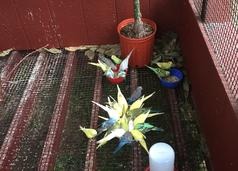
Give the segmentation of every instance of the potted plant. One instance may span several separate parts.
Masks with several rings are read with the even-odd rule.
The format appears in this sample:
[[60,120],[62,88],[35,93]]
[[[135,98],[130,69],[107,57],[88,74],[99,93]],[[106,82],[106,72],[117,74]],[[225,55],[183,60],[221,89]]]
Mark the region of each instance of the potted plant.
[[80,125],[80,128],[85,134],[88,138],[96,138],[103,133],[104,133],[104,136],[99,136],[100,137],[104,137],[97,141],[98,148],[106,144],[106,143],[114,138],[118,138],[119,142],[113,153],[115,153],[121,149],[124,145],[131,144],[135,142],[139,142],[144,149],[148,152],[148,149],[146,143],[144,134],[150,131],[160,131],[163,130],[145,121],[147,120],[145,119],[155,116],[162,114],[163,113],[152,113],[150,108],[144,108],[144,102],[151,97],[154,93],[147,96],[139,96],[142,94],[140,93],[141,87],[138,87],[129,99],[134,99],[130,105],[127,100],[122,93],[118,85],[117,87],[118,91],[116,100],[110,96],[108,97],[108,101],[105,106],[93,101],[93,103],[97,105],[101,108],[107,112],[108,117],[100,116],[98,117],[104,120],[99,126],[99,127],[95,129],[91,128],[85,128]]
[[111,56],[111,59],[108,58],[101,54],[98,55],[98,63],[90,62],[88,63],[90,64],[98,67],[101,68],[104,73],[104,74],[110,83],[115,84],[119,84],[125,80],[128,68],[128,62],[130,58],[133,51],[133,48],[131,51],[123,61],[119,59],[119,58],[114,55]]
[[129,62],[129,65],[133,67],[144,67],[144,66],[149,64],[150,62],[153,50],[155,35],[157,28],[156,23],[151,20],[144,18],[142,18],[140,7],[140,0],[134,0],[134,18],[132,18],[126,19],[120,22],[117,27],[117,31],[119,35],[121,51],[122,56],[126,56],[133,48],[135,50],[134,51],[131,58]]

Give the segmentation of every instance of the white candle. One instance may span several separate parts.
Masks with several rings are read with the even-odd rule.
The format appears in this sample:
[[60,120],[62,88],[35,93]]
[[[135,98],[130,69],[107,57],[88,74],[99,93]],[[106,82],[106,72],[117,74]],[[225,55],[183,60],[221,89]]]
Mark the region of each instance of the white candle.
[[169,145],[165,143],[157,143],[153,145],[152,146],[149,151],[149,159],[150,171],[174,171],[174,165],[175,153],[172,147]]

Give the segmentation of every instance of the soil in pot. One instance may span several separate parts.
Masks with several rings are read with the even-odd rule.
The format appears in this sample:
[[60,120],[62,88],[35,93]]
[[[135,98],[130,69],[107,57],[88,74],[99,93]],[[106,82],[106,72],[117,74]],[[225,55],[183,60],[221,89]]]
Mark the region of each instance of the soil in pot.
[[[134,30],[134,23],[131,23],[127,25],[121,29],[120,33],[125,36],[129,38],[137,38],[135,33]],[[152,34],[154,30],[153,29],[149,24],[143,23],[143,27],[145,28],[144,32],[145,31],[144,37],[146,37]]]

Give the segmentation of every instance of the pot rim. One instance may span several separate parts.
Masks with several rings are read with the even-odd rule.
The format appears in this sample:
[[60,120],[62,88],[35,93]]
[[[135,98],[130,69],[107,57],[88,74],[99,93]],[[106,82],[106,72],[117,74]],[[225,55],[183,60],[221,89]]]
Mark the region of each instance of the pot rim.
[[120,36],[126,39],[131,40],[140,40],[142,41],[148,39],[152,37],[156,34],[157,28],[157,27],[156,23],[152,20],[146,18],[142,18],[142,21],[146,23],[147,24],[148,24],[154,29],[152,33],[152,34],[149,35],[145,37],[141,38],[130,38],[125,36],[120,33],[121,29],[130,23],[134,23],[135,19],[134,21],[134,18],[128,18],[123,20],[118,24],[117,29],[117,31]]

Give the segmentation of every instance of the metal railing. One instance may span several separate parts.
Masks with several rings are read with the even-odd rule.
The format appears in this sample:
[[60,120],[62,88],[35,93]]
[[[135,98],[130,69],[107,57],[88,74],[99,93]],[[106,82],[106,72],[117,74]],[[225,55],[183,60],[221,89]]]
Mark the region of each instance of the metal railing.
[[217,61],[221,68],[230,90],[234,96],[234,97],[238,102],[238,0],[194,0],[194,3],[198,14],[199,14],[214,51]]

